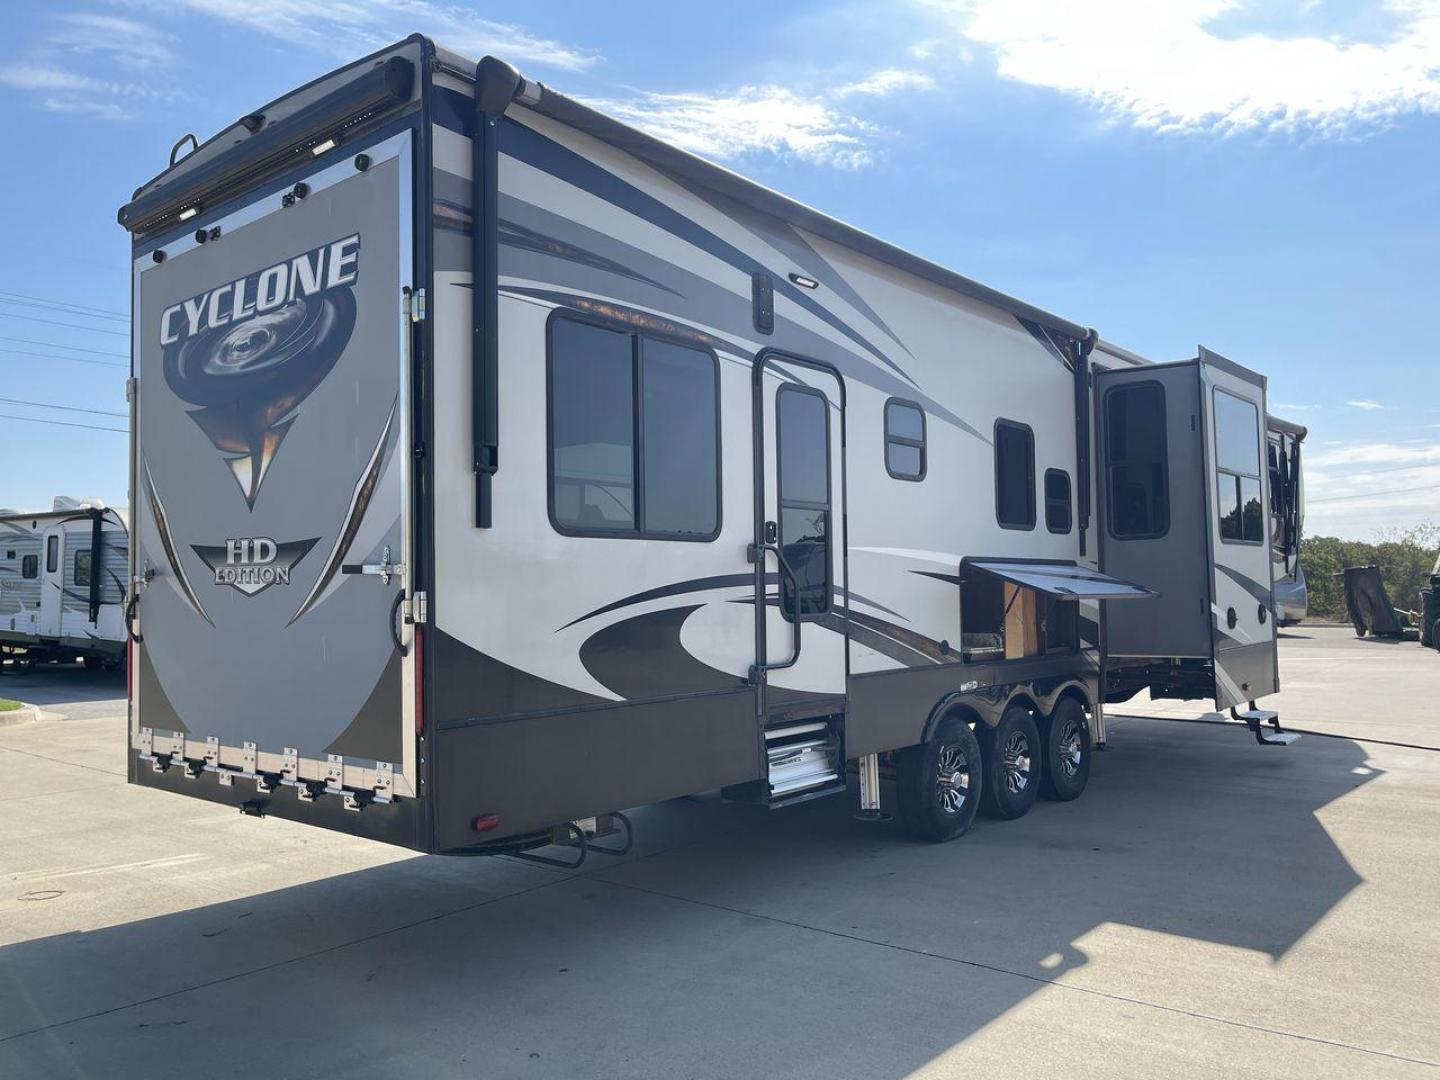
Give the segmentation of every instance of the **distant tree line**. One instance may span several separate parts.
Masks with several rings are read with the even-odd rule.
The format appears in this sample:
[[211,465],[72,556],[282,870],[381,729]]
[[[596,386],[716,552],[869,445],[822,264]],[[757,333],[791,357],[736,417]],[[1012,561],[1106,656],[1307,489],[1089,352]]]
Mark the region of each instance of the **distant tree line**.
[[1375,542],[1354,541],[1322,536],[1302,538],[1300,560],[1308,585],[1308,616],[1348,621],[1340,572],[1347,566],[1377,565],[1391,604],[1398,608],[1414,611],[1419,605],[1418,591],[1428,585],[1440,554],[1440,524],[1429,522],[1406,529],[1377,530]]

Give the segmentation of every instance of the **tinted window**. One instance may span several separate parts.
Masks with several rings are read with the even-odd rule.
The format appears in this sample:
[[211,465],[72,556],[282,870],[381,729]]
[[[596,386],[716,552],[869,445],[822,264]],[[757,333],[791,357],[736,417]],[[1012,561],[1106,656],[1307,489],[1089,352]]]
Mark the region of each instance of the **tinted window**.
[[707,353],[647,338],[642,339],[642,374],[643,530],[649,533],[683,534],[700,537],[712,535],[719,525],[716,364]]
[[1050,469],[1045,472],[1045,510],[1047,530],[1056,533],[1067,533],[1071,531],[1072,521],[1071,498],[1071,484],[1069,474],[1062,470]]
[[1029,529],[1035,526],[1035,485],[1033,432],[1027,427],[1008,420],[999,420],[995,427],[996,509],[998,521],[1003,527]]
[[76,552],[74,558],[74,582],[76,586],[88,586],[91,582],[91,552],[88,548]]
[[[829,611],[831,554],[828,405],[825,398],[817,392],[786,386],[777,391],[776,418],[779,461],[779,541],[787,564],[795,575],[799,589],[798,610],[803,617]],[[786,618],[793,618],[797,608],[796,592],[782,576],[781,609]]]
[[552,350],[550,380],[552,497],[555,518],[561,525],[584,531],[633,531],[636,527],[634,497],[634,383],[633,336],[561,318],[552,324]]
[[1214,416],[1219,530],[1222,541],[1238,543],[1262,543],[1264,538],[1264,510],[1261,493],[1258,410],[1255,404],[1217,388],[1214,393]]
[[59,535],[52,535],[46,538],[46,573],[54,573],[58,570],[59,560]]
[[1105,395],[1105,414],[1108,524],[1111,534],[1120,539],[1159,537],[1169,530],[1166,406],[1163,386],[1157,383],[1147,382],[1118,386]]
[[33,554],[23,555],[22,564],[22,577],[28,579],[33,579],[38,577],[38,555]]
[[648,337],[563,318],[552,321],[550,347],[550,444],[552,514],[558,528],[579,533],[682,539],[711,539],[719,527],[718,366],[713,354]]
[[885,406],[885,450],[887,471],[893,478],[918,481],[923,478],[926,470],[925,420],[923,409],[912,403],[892,398]]
[[1217,468],[1238,474],[1259,475],[1258,448],[1258,411],[1254,404],[1217,388],[1215,395],[1215,432]]

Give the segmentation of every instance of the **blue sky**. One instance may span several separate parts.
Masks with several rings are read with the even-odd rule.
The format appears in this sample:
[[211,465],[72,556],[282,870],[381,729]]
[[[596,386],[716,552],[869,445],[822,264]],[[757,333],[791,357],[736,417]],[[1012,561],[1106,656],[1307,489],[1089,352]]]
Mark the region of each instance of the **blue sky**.
[[555,3],[523,6],[420,0],[80,0],[7,9],[0,58],[0,92],[9,152],[0,162],[0,229],[9,253],[0,272],[0,506],[44,507],[56,493],[125,501],[124,435],[49,422],[123,428],[127,309],[127,241],[113,214],[135,186],[161,169],[173,141],[190,129],[203,138],[256,106],[377,45],[418,30],[473,56],[494,51],[526,72],[898,244],[1079,322],[1154,359],[1189,357],[1199,342],[1270,375],[1272,410],[1309,426],[1309,530],[1369,539],[1375,529],[1440,519],[1440,398],[1434,323],[1440,290],[1440,0],[1375,3],[1100,0],[895,0],[885,3]]

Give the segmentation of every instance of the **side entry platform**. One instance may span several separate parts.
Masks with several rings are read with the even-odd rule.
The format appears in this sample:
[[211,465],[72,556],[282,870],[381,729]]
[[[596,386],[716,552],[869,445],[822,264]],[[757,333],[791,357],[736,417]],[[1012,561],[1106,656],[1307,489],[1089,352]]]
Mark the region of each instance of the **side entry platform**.
[[1202,347],[1196,360],[1095,372],[1095,391],[1100,527],[1099,559],[1102,571],[1159,593],[1159,600],[1105,611],[1101,627],[1106,659],[1106,701],[1122,701],[1147,688],[1158,697],[1213,699],[1217,709],[1249,724],[1264,743],[1260,723],[1274,724],[1274,715],[1255,710],[1254,700],[1279,690],[1273,598],[1268,478],[1263,451],[1266,444],[1266,385],[1264,377]]

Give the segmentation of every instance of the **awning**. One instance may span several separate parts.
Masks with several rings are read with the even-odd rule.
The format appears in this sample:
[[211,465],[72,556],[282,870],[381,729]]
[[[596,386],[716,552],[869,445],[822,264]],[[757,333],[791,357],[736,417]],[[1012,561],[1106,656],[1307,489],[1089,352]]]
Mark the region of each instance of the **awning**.
[[990,560],[971,560],[963,564],[966,568],[985,572],[1015,584],[1063,599],[1119,600],[1152,597],[1158,594],[1141,586],[1075,565],[1055,563],[1013,562]]

